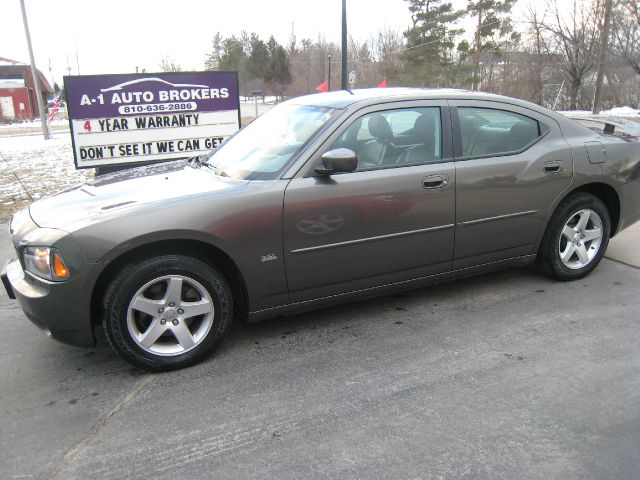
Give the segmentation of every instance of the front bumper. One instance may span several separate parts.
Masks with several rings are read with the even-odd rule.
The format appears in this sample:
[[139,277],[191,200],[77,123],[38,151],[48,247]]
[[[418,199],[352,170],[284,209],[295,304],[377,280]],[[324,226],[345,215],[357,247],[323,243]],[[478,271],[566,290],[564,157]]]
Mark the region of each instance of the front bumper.
[[13,260],[7,263],[1,274],[2,280],[9,297],[17,300],[28,319],[48,335],[59,341],[73,345],[86,347],[96,345],[91,320],[91,289],[86,287],[94,284],[84,275],[79,275],[69,281],[59,283],[36,279],[25,273],[17,260]]

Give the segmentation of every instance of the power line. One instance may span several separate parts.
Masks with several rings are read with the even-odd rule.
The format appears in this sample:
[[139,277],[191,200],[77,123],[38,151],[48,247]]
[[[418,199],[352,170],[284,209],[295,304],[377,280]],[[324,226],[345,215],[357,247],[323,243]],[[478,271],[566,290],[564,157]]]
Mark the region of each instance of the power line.
[[[434,40],[396,50],[382,53],[381,56],[399,53],[424,46],[439,43],[441,40]],[[310,60],[289,60],[290,63],[304,63],[306,64],[313,63],[313,60],[321,61],[325,59],[325,56],[315,56],[308,59]],[[240,44],[227,51],[222,52],[222,55],[226,55],[240,48],[244,48],[244,44],[239,40]],[[425,25],[435,25],[442,22],[439,20],[450,17],[448,15],[443,15]],[[497,20],[495,21],[482,26],[484,27],[491,27],[499,24],[504,20]],[[402,36],[407,39],[407,40],[416,36],[422,35],[422,33],[417,33],[409,36]],[[525,21],[517,21],[512,19],[511,21],[515,23],[529,23]],[[329,63],[339,64],[339,61]]]
[[[442,40],[435,40],[431,41],[416,45],[398,50],[390,52],[385,52],[384,55],[394,54],[395,53],[399,53],[416,48],[436,43],[438,43]],[[492,26],[498,24],[502,22],[502,20],[498,20],[482,26],[485,27]]]
[[[381,53],[381,56],[389,55],[397,53],[401,53],[405,51],[436,43],[440,43],[440,40],[431,40],[433,41],[426,42],[416,45],[388,52]],[[314,56],[307,60],[289,60],[290,63],[313,63],[312,60],[321,60],[325,57],[319,57]],[[492,26],[501,23],[501,20],[498,20],[485,25],[486,26]],[[340,62],[330,62],[336,64]]]

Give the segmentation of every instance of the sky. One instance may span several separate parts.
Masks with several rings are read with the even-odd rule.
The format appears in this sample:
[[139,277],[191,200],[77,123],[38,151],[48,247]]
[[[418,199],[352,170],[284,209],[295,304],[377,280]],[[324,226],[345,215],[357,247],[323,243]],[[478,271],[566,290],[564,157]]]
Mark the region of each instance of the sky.
[[[72,74],[130,73],[143,68],[150,72],[158,71],[162,56],[169,55],[185,70],[201,70],[214,33],[220,32],[223,37],[239,33],[243,30],[256,33],[266,41],[271,34],[282,44],[287,44],[293,29],[298,41],[304,38],[317,39],[319,34],[325,36],[326,40],[340,44],[341,20],[341,0],[245,0],[241,1],[199,0],[182,0],[175,2],[144,0],[25,0],[36,65],[48,78],[60,83],[70,65]],[[403,32],[411,22],[406,0],[347,0],[347,17],[349,34],[362,41],[367,40],[385,26]],[[2,27],[0,31],[0,57],[30,63],[22,20],[19,0],[2,0]],[[456,0],[461,8],[465,0]]]

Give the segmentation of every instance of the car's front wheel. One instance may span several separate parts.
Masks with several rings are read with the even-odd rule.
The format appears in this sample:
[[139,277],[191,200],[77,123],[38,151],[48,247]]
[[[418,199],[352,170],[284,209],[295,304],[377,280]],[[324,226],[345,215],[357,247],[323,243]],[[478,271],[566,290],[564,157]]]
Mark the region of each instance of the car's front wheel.
[[581,192],[569,196],[559,205],[550,221],[542,241],[539,252],[539,259],[545,269],[550,276],[563,281],[582,278],[594,269],[600,261],[606,250],[608,244],[611,228],[610,216],[606,206],[600,199],[590,194]]
[[130,363],[151,371],[162,371],[186,367],[200,361],[212,352],[228,331],[231,322],[233,301],[229,287],[223,276],[207,263],[197,258],[181,255],[164,255],[148,258],[125,266],[114,279],[105,296],[104,329],[112,347]]

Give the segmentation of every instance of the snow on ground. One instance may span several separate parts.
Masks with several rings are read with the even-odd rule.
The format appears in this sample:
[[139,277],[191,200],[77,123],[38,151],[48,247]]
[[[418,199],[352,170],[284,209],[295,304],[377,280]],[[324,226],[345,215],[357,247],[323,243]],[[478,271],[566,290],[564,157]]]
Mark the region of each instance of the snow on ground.
[[34,200],[48,196],[64,189],[82,182],[93,175],[93,170],[76,170],[74,165],[70,133],[54,133],[52,140],[46,140],[40,135],[0,136],[0,223],[5,223],[13,213],[31,202],[29,196],[16,177],[20,179]]
[[601,114],[609,116],[630,117],[636,116],[640,115],[640,110],[634,109],[625,105],[624,107],[619,107],[613,108],[609,110],[601,112]]
[[[275,96],[265,96],[263,97],[258,97],[258,103],[275,104],[277,103],[279,99]],[[249,103],[253,104],[255,100],[254,101],[254,97],[246,96],[240,96],[240,102],[243,103]]]
[[[39,130],[41,127],[41,123],[39,119],[38,120],[19,122],[15,122],[7,124],[0,124],[0,134],[8,130]],[[66,118],[57,118],[50,123],[52,128],[57,127],[68,127],[69,123]]]
[[[604,116],[610,116],[630,118],[639,117],[640,115],[640,110],[627,106],[621,107],[616,107],[609,110],[605,110],[601,111],[599,115]],[[592,111],[580,110],[573,111],[563,111],[557,112],[566,115],[587,116],[592,115]]]

